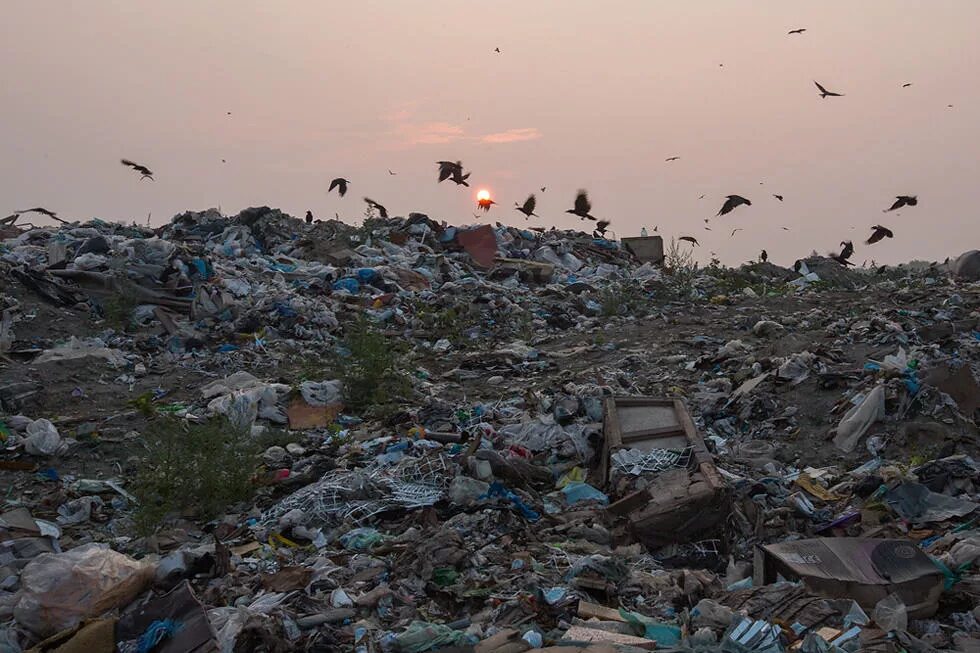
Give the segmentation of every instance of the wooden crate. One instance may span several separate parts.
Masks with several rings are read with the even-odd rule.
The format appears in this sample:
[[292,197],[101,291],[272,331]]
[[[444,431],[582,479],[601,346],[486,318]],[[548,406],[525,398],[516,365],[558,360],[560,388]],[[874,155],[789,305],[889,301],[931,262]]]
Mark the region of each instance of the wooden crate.
[[656,474],[647,488],[619,498],[607,508],[613,516],[627,518],[636,537],[649,547],[656,548],[672,543],[687,542],[717,536],[723,530],[732,506],[730,491],[717,469],[683,402],[677,399],[646,397],[608,397],[604,404],[604,441],[599,473],[603,483],[608,484],[610,479],[610,456],[620,449],[691,449],[690,462],[686,469],[669,470]]

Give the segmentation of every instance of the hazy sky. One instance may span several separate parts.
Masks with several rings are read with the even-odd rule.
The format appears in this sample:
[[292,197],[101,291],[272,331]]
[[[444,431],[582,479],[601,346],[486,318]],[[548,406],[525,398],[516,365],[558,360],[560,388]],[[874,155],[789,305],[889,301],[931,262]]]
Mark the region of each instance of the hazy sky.
[[[912,258],[940,259],[980,245],[977,199],[980,174],[980,3],[975,0],[698,0],[491,0],[344,0],[205,0],[53,2],[5,0],[0,35],[0,214],[40,204],[66,217],[162,223],[180,211],[220,206],[226,214],[264,203],[301,217],[309,207],[317,216],[361,220],[366,194],[401,216],[416,210],[453,223],[472,223],[477,189],[489,188],[500,205],[480,219],[526,224],[512,204],[537,191],[542,225],[582,226],[566,213],[578,188],[588,188],[596,216],[611,220],[617,235],[636,235],[643,224],[665,235],[695,235],[704,261],[712,249],[730,264],[756,256],[762,246],[781,264],[852,237],[858,261],[895,262]],[[460,158],[472,173],[470,189],[436,181],[436,160]],[[749,197],[754,205],[704,225],[732,192]],[[896,238],[868,247],[858,244],[879,221],[895,230]],[[919,194],[920,206],[885,215],[881,212],[899,194]],[[158,176],[152,184],[117,163],[122,156],[147,164]],[[325,191],[335,175],[353,181],[346,199]],[[820,99],[813,79],[846,97]]]

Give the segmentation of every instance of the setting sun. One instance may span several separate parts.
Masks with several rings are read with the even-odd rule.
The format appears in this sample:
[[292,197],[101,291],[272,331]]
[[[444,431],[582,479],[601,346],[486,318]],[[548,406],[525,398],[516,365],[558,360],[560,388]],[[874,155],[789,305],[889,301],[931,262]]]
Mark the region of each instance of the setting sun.
[[490,193],[487,189],[483,189],[477,192],[477,201],[485,201],[490,199]]

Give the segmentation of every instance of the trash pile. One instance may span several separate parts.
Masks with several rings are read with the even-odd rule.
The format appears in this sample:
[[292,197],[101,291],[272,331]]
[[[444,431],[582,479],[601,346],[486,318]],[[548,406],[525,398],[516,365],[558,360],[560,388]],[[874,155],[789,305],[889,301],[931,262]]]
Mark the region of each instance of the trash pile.
[[0,476],[8,488],[0,512],[0,651],[166,652],[191,651],[353,651],[364,653],[683,650],[737,653],[980,650],[980,384],[980,285],[938,265],[852,270],[817,256],[789,270],[769,263],[697,268],[672,260],[642,260],[624,243],[577,232],[484,225],[456,228],[419,214],[349,225],[336,221],[308,224],[263,206],[227,218],[215,210],[183,213],[158,230],[96,221],[49,228],[4,226],[0,248]]

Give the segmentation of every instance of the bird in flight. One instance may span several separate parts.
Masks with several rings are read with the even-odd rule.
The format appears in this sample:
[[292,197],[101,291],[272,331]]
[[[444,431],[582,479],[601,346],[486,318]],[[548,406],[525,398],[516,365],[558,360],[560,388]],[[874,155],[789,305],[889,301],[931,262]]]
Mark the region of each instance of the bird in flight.
[[452,162],[448,161],[440,161],[436,163],[439,167],[439,172],[438,179],[439,183],[447,179],[451,179],[458,185],[469,186],[466,180],[471,173],[463,174],[463,167],[461,161]]
[[540,190],[542,193],[546,191],[546,187],[541,187]]
[[781,202],[785,199],[784,198],[782,195],[776,194],[772,194],[774,195],[772,196]]
[[585,190],[579,190],[576,196],[573,209],[567,210],[564,212],[578,216],[583,220],[588,219],[594,221],[598,220],[590,214],[592,206]]
[[497,48],[496,46],[495,51],[496,53],[500,53],[501,52],[498,46]]
[[735,233],[744,229],[740,228],[736,228],[732,230],[731,235],[730,237],[734,237]]
[[515,202],[516,209],[525,215],[527,220],[531,217],[540,217],[533,212],[536,205],[536,198],[534,194],[530,194],[523,204],[524,205],[519,205]]
[[911,83],[904,83],[902,86],[902,88],[906,88],[911,86],[913,84]]
[[477,202],[478,208],[482,209],[485,212],[489,212],[491,206],[497,203],[488,196],[486,197],[480,197]]
[[381,218],[388,219],[388,214],[387,209],[382,205],[375,201],[365,196],[364,200],[370,208],[377,210]]
[[597,238],[604,238],[607,231],[608,226],[611,224],[610,221],[605,220],[601,220],[597,222],[593,235],[593,236]]
[[397,173],[392,171],[393,170],[389,169],[388,170],[389,175],[393,175],[391,176],[397,175]]
[[699,246],[697,239],[691,236],[683,236],[678,238],[679,241],[686,241],[692,243],[693,246]]
[[768,257],[767,250],[763,249],[760,254],[760,261],[764,263],[768,261]]
[[728,195],[726,201],[716,215],[719,216],[728,214],[730,212],[740,205],[744,205],[751,206],[751,201],[738,195]]
[[906,206],[917,206],[917,196],[896,196],[896,200],[890,208],[885,210],[884,212],[888,212],[896,210]]
[[807,28],[799,28],[791,30],[787,33],[790,35],[797,34],[801,34],[808,30],[805,29]]
[[788,230],[790,229],[784,226],[782,226],[781,229],[786,231],[790,231]]
[[854,265],[849,259],[853,255],[854,251],[852,242],[848,240],[840,243],[842,247],[840,254],[831,257],[836,261],[843,266]]
[[665,159],[666,162],[670,162],[674,161],[679,160],[680,157],[678,156],[672,156]]
[[704,198],[704,196],[706,195],[702,194],[698,197],[699,200]]
[[312,224],[314,219],[312,212],[308,209],[306,213],[305,220],[306,224]]
[[46,209],[42,207],[36,207],[17,211],[10,217],[18,216],[27,213],[37,213],[53,219],[63,224],[69,224],[68,222],[57,216],[55,212]]
[[141,174],[141,179],[148,179],[154,182],[153,172],[145,166],[136,163],[127,159],[121,159],[121,164],[131,168]]
[[893,232],[885,227],[876,224],[873,228],[873,233],[865,243],[869,245],[876,243],[886,238],[893,238]]
[[328,193],[332,191],[336,188],[338,189],[338,193],[342,198],[346,194],[348,185],[350,181],[344,178],[336,178],[332,180],[328,189]]
[[814,81],[814,83],[817,87],[819,89],[821,98],[832,97],[840,97],[844,95],[839,93],[829,91],[823,86],[819,82]]

